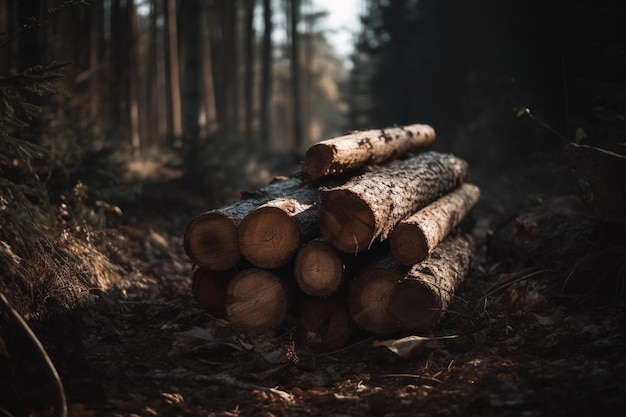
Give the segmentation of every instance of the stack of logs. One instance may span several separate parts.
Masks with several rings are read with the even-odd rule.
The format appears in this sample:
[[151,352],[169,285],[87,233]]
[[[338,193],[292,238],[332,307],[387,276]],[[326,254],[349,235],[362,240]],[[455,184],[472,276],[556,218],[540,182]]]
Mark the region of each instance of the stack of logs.
[[224,317],[234,326],[244,331],[278,329],[292,312],[297,319],[307,344],[320,350],[335,350],[349,341],[356,325],[369,332],[380,335],[403,331],[426,331],[439,322],[449,303],[453,293],[468,271],[472,250],[471,239],[457,227],[479,199],[479,189],[468,182],[468,163],[453,155],[424,150],[435,138],[434,128],[423,123],[408,126],[356,132],[317,143],[308,150],[298,175],[277,180],[254,192],[243,194],[241,200],[227,206],[200,214],[189,223],[184,236],[185,251],[195,265],[192,274],[192,291],[198,303],[212,315]]

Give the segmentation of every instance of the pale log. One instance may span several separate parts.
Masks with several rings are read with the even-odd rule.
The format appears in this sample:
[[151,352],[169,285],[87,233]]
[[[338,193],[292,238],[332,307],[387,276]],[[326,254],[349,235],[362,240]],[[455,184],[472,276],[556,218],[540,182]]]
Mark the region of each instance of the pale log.
[[227,287],[230,281],[238,271],[234,269],[224,271],[210,270],[209,269],[195,266],[192,271],[192,293],[197,303],[210,314],[216,317],[221,318],[225,317],[226,302],[227,296]]
[[415,124],[406,126],[354,132],[350,134],[319,142],[308,149],[302,165],[302,172],[305,177],[311,180],[315,180],[325,176],[340,173],[369,163],[380,164],[407,154],[429,145],[435,140],[435,131],[431,126],[424,124]]
[[298,320],[302,333],[304,343],[314,351],[331,351],[336,350],[344,346],[350,339],[354,331],[355,325],[350,315],[344,299],[336,298],[304,297],[299,303]]
[[232,278],[227,288],[226,317],[231,324],[242,331],[272,330],[278,327],[286,318],[288,306],[288,298],[286,288],[279,276],[270,271],[257,268],[250,268],[240,272]]
[[237,230],[241,222],[246,215],[261,205],[271,200],[291,194],[303,186],[304,182],[296,178],[290,178],[274,182],[254,192],[244,194],[240,200],[230,205],[203,213],[191,220],[184,233],[184,248],[186,253],[196,265],[215,270],[227,270],[233,268],[239,261],[241,257],[237,235]]
[[472,184],[465,183],[455,190],[428,205],[395,226],[389,238],[391,254],[397,261],[406,265],[414,265],[425,259],[432,251],[466,216],[479,199],[480,191],[478,187]]
[[422,331],[428,330],[437,324],[443,316],[452,298],[453,293],[466,276],[471,262],[473,245],[469,236],[460,232],[454,231],[435,248],[428,258],[412,267],[403,279],[395,285],[390,294],[389,299],[390,314],[404,329]]
[[285,264],[293,258],[301,244],[320,235],[317,219],[320,205],[317,189],[310,185],[305,185],[288,196],[272,200],[255,209],[244,217],[238,229],[238,241],[241,254],[250,262],[257,267],[268,269],[275,269]]
[[321,206],[319,214],[319,227],[324,238],[341,251],[348,253],[357,253],[369,249],[375,240],[386,240],[396,224],[413,213],[461,185],[467,179],[469,172],[468,164],[463,160],[453,155],[435,152],[427,152],[405,160],[391,162],[377,170],[360,175],[337,187],[320,187]]
[[390,313],[390,296],[395,286],[405,275],[407,268],[394,261],[391,256],[387,256],[356,275],[350,284],[347,298],[349,311],[354,321],[359,327],[376,334],[389,334],[400,330],[401,328],[396,320]]

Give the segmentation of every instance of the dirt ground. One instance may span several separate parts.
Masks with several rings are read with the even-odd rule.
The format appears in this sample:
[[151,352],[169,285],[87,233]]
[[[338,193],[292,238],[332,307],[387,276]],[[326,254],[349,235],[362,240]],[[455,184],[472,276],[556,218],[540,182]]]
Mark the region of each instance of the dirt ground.
[[[481,201],[474,210],[473,235],[477,244],[475,261],[442,322],[429,334],[401,334],[378,337],[359,331],[345,348],[335,352],[313,353],[301,345],[293,323],[287,322],[276,337],[251,339],[204,312],[193,299],[189,273],[192,266],[182,248],[184,226],[201,208],[192,204],[179,207],[159,204],[132,210],[114,231],[119,249],[115,262],[128,271],[128,281],[109,293],[94,291],[91,304],[69,317],[59,317],[36,328],[58,370],[66,390],[69,415],[76,417],[101,416],[472,416],[531,416],[612,415],[626,404],[626,304],[620,288],[603,295],[592,292],[574,294],[564,291],[563,271],[535,268],[506,260],[491,257],[492,236],[504,219],[541,195],[518,178],[475,179],[481,190]],[[623,270],[616,284],[624,284]],[[419,335],[423,339],[403,339]]]

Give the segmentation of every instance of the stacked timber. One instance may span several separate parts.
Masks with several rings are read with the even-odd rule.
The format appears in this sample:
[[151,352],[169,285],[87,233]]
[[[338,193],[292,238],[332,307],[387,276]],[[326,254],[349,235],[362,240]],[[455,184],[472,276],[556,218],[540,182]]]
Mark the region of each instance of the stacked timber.
[[472,255],[472,241],[458,227],[479,199],[479,189],[469,182],[468,163],[454,155],[426,150],[435,138],[434,128],[423,124],[386,129],[356,132],[317,143],[306,152],[300,175],[274,182],[225,207],[208,211],[191,220],[184,235],[185,251],[194,263],[192,291],[199,305],[215,316],[224,317],[240,330],[252,332],[277,330],[290,316],[297,321],[304,343],[317,350],[335,350],[349,341],[355,326],[379,335],[403,331],[428,331],[441,320],[456,290],[468,271]]

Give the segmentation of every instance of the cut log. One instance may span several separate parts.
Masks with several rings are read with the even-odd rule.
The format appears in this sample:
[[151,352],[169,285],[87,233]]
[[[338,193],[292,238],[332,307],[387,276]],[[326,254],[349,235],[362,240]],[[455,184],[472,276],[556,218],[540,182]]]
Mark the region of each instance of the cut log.
[[320,235],[317,219],[320,205],[317,189],[310,185],[306,185],[293,192],[290,196],[272,200],[253,210],[243,218],[238,230],[238,240],[241,253],[248,261],[259,268],[274,269],[283,265],[293,258],[301,244]]
[[191,220],[184,233],[184,248],[186,253],[196,265],[215,270],[227,270],[233,268],[239,261],[241,256],[237,236],[237,230],[243,218],[254,209],[271,200],[289,195],[304,185],[303,181],[295,178],[290,178],[274,182],[254,192],[242,195],[242,199],[228,206],[203,213]]
[[323,237],[341,251],[349,253],[356,253],[367,250],[375,241],[387,239],[393,228],[397,223],[449,192],[460,186],[468,176],[468,164],[456,156],[435,152],[427,152],[402,161],[394,161],[374,171],[353,178],[341,186],[320,188],[321,206],[319,216],[319,224]]
[[340,253],[331,245],[322,239],[307,242],[298,252],[295,259],[294,272],[295,278],[298,285],[303,292],[311,296],[324,297],[331,295],[338,289],[344,280],[345,264]]
[[472,256],[472,242],[468,235],[455,231],[442,241],[424,261],[413,266],[406,275],[392,290],[389,298],[390,314],[404,329],[413,330],[429,330],[441,320],[452,298],[454,292],[467,274]]
[[227,288],[230,281],[237,273],[236,269],[224,271],[209,270],[209,269],[195,266],[192,271],[192,293],[198,304],[210,314],[219,318],[224,318],[225,314],[227,295]]
[[251,268],[242,271],[233,277],[227,288],[226,317],[231,324],[242,331],[269,330],[277,328],[286,318],[288,306],[288,298],[286,288],[279,276],[270,271],[257,268]]
[[408,269],[395,261],[390,255],[372,265],[356,275],[350,284],[347,297],[349,311],[354,321],[359,327],[376,334],[388,334],[393,333],[401,329],[396,320],[390,313],[389,306],[391,293],[396,285],[404,276]]
[[340,173],[369,163],[380,164],[394,158],[398,158],[404,155],[429,145],[435,140],[435,131],[431,126],[423,124],[414,124],[407,126],[376,130],[358,131],[350,134],[319,142],[308,149],[302,167],[302,172],[305,177],[311,180],[315,180],[328,175]]
[[303,334],[304,343],[314,351],[333,351],[345,346],[352,336],[354,329],[354,323],[349,313],[345,300],[336,298],[304,297],[299,304],[298,320]]
[[430,204],[395,226],[389,238],[391,254],[397,261],[406,265],[414,265],[425,259],[432,251],[466,216],[479,199],[480,192],[478,187],[472,184],[467,183],[460,186],[460,187]]

